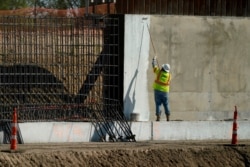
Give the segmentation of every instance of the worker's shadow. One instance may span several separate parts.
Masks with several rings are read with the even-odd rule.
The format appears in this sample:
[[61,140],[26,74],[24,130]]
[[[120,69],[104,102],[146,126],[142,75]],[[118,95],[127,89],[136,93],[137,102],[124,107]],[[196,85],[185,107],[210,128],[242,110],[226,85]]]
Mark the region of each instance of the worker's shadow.
[[[127,91],[125,98],[125,102],[127,110],[128,111],[124,112],[129,114],[128,117],[130,118],[131,113],[134,111],[136,101],[135,96],[136,83],[137,81],[138,70],[137,68],[134,74],[133,78],[132,78]],[[130,94],[133,94],[131,98],[130,95]]]

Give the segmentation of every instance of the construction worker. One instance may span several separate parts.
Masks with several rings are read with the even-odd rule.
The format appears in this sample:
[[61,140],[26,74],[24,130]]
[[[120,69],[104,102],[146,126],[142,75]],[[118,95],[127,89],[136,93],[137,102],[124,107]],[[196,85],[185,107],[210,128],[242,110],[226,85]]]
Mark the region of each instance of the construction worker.
[[169,87],[171,78],[170,71],[170,65],[168,64],[163,64],[160,69],[160,67],[158,67],[158,64],[156,58],[155,56],[152,61],[153,71],[156,75],[156,77],[153,85],[155,101],[156,109],[156,121],[160,121],[161,112],[160,107],[162,104],[165,110],[166,118],[167,121],[171,120],[170,119],[170,113],[168,97],[169,95]]

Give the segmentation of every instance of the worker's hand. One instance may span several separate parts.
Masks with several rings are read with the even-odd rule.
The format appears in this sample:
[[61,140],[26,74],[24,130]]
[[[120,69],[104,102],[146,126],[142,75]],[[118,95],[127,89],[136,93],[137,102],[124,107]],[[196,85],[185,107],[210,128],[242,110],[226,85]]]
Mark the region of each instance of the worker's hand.
[[156,56],[155,56],[152,61],[152,66],[153,68],[157,66],[157,63]]

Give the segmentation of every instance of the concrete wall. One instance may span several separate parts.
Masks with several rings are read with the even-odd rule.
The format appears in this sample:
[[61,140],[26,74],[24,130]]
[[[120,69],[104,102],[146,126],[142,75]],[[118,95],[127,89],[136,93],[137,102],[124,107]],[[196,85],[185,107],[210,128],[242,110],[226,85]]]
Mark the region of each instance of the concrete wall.
[[141,15],[141,16],[132,15],[130,16],[126,15],[125,20],[125,35],[124,72],[124,112],[126,116],[130,119],[131,113],[140,113],[139,121],[145,121],[149,120],[150,114],[150,101],[148,89],[148,75],[147,71],[149,67],[150,63],[149,56],[149,51],[150,37],[148,32],[147,25],[150,26],[150,17]]
[[[171,65],[172,82],[171,83],[170,98],[171,120],[221,120],[233,118],[234,105],[238,107],[239,115],[239,119],[244,120],[250,118],[250,72],[250,49],[249,45],[250,41],[250,18],[228,17],[205,17],[183,16],[131,15],[125,15],[125,51],[124,74],[124,109],[125,115],[129,118],[131,113],[140,113],[139,121],[155,120],[155,110],[152,86],[154,78],[151,65],[151,60],[155,54],[158,58],[159,64],[168,63]],[[152,45],[147,27],[149,27],[153,43]]]

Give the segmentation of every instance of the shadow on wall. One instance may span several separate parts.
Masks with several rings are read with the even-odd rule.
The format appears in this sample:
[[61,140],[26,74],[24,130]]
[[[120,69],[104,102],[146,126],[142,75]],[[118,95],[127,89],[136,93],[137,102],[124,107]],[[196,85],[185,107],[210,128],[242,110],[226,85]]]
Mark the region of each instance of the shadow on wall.
[[66,102],[69,98],[69,94],[65,93],[65,89],[63,83],[57,79],[54,75],[47,70],[38,66],[32,65],[16,65],[12,66],[0,66],[0,103],[11,104],[18,102],[23,104],[26,103],[40,103],[47,102],[51,103]]
[[[136,70],[133,77],[132,78],[130,84],[129,84],[127,92],[125,96],[125,101],[127,108],[128,111],[124,112],[129,115],[126,116],[131,119],[130,117],[132,112],[134,111],[136,101],[135,96],[136,81],[137,81],[138,70]],[[131,99],[130,94],[134,94],[133,95]],[[134,88],[133,86],[134,83]]]

